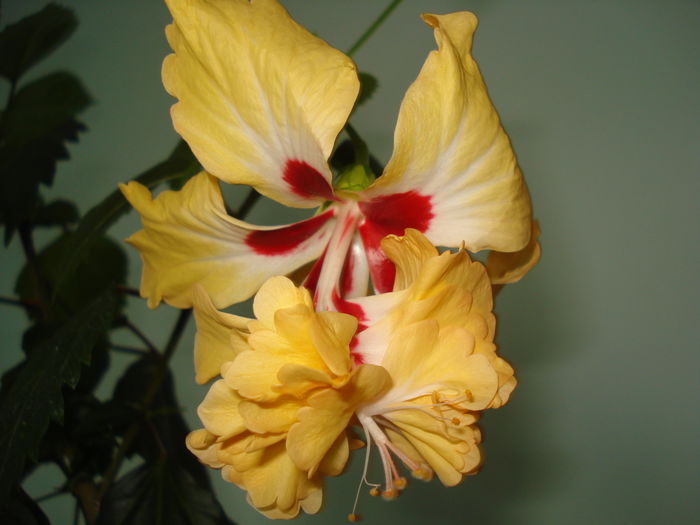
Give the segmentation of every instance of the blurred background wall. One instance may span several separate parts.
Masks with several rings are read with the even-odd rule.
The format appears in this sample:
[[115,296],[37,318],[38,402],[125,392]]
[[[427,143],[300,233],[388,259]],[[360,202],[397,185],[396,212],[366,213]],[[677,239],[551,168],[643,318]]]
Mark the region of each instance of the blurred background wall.
[[[700,3],[695,0],[656,1],[490,0],[406,0],[355,58],[360,69],[378,76],[380,88],[371,101],[359,109],[352,122],[384,163],[391,154],[394,123],[403,92],[416,75],[428,51],[435,47],[430,30],[418,19],[421,12],[475,11],[480,20],[473,51],[519,157],[543,231],[542,263],[521,283],[509,287],[497,299],[500,353],[515,365],[521,383],[509,405],[484,417],[486,461],[482,473],[451,489],[415,481],[395,503],[364,497],[360,509],[367,523],[536,524],[696,523],[700,514],[700,413],[698,409],[700,258],[700,101]],[[61,166],[49,196],[77,199],[82,213],[124,181],[163,159],[176,142],[167,111],[173,100],[161,89],[160,63],[168,51],[163,30],[170,17],[161,1],[63,1],[75,10],[81,22],[76,34],[34,73],[66,68],[80,75],[96,102],[82,117],[89,129],[70,150],[72,159]],[[297,20],[341,50],[349,47],[387,3],[367,0],[314,2],[289,0],[283,2]],[[341,523],[350,510],[359,473],[357,458],[346,476],[329,481],[326,508],[320,516],[301,518],[303,523]],[[206,390],[194,385],[191,359],[192,325],[175,355],[180,402],[192,427],[198,426],[195,410]],[[18,361],[22,313],[3,305],[0,318],[4,370]],[[135,299],[130,309],[140,326],[158,341],[165,339],[175,312],[164,304],[153,313]],[[241,525],[265,523],[236,487],[218,481],[216,490],[230,515]],[[1,255],[0,294],[10,294],[23,259],[17,241]],[[6,25],[45,5],[41,0],[4,0],[1,24]],[[26,484],[32,496],[50,491],[62,478],[50,468],[38,470]],[[265,203],[254,210],[250,222],[273,224],[294,218]],[[54,523],[70,523],[71,501],[58,498],[44,503]],[[133,212],[110,231],[115,238],[125,238],[140,227]],[[139,259],[131,249],[131,282],[137,287],[140,274]],[[107,378],[102,390],[109,393],[115,378]]]

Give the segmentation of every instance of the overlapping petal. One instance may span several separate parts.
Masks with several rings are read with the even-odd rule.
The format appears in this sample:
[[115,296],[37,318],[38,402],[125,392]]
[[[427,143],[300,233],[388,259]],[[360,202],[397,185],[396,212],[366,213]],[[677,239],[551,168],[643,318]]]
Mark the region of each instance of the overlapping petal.
[[388,236],[382,243],[383,248],[397,269],[396,292],[353,299],[352,303],[358,305],[364,314],[369,328],[357,335],[358,344],[355,351],[361,354],[364,363],[382,364],[387,347],[387,342],[398,328],[407,324],[429,319],[437,321],[441,327],[459,326],[469,331],[474,337],[474,353],[486,356],[498,375],[498,390],[489,407],[494,408],[504,404],[517,384],[512,367],[497,355],[494,340],[496,320],[493,314],[493,298],[489,277],[483,265],[470,259],[467,253],[462,250],[456,253],[446,251],[439,254],[436,248],[428,243],[425,237],[415,230],[407,230],[405,237]]
[[[363,193],[363,211],[370,217],[389,215],[386,206],[395,201],[412,202],[412,222],[404,225],[423,231],[433,244],[457,247],[463,240],[470,251],[492,249],[507,252],[520,250],[527,244],[530,234],[531,211],[529,196],[509,140],[490,101],[478,67],[470,54],[473,34],[477,24],[476,18],[472,13],[462,12],[445,15],[423,15],[425,22],[434,29],[438,50],[431,52],[417,79],[408,90],[401,106],[394,138],[394,152],[382,176]],[[379,226],[393,218],[381,218],[373,219]],[[383,233],[402,234],[388,228]],[[393,221],[402,221],[402,217],[394,217]]]
[[247,342],[248,328],[247,330],[248,319],[222,312],[216,309],[209,296],[201,285],[196,285],[193,289],[193,308],[197,326],[197,332],[195,336],[194,360],[196,379],[197,383],[204,383],[221,373],[221,368],[224,363],[232,361],[239,352],[249,348]]
[[493,340],[495,327],[490,283],[483,264],[472,262],[464,250],[454,253],[447,251],[441,254],[416,230],[408,230],[403,238],[389,236],[381,244],[398,269],[394,292],[380,296],[354,299],[368,317],[369,328],[358,335],[356,352],[360,352],[365,362],[379,364],[391,378],[391,389],[357,409],[359,421],[377,446],[387,473],[384,495],[394,497],[405,483],[396,473],[390,456],[395,455],[420,479],[434,471],[445,485],[454,485],[480,465],[480,435],[476,423],[479,411],[500,406],[507,400],[515,384],[512,368],[497,355]]
[[[465,474],[472,473],[480,465],[482,458],[479,446],[481,435],[478,427],[474,424],[455,426],[440,419],[446,411],[436,413],[437,418],[425,412],[417,410],[404,410],[391,413],[390,421],[399,432],[388,430],[387,434],[401,451],[418,461],[425,461],[445,486],[453,486],[460,482]],[[425,406],[426,410],[431,410],[426,399]]]
[[496,286],[500,289],[503,285],[513,283],[518,281],[538,263],[541,256],[541,247],[539,242],[539,238],[541,233],[538,220],[533,221],[530,240],[524,248],[515,252],[504,252],[494,251],[490,252],[486,263],[486,267],[491,281],[494,286],[494,292],[496,292]]
[[265,195],[290,206],[313,207],[332,196],[331,173],[326,163],[338,134],[347,120],[359,90],[359,83],[354,62],[296,23],[279,3],[269,0],[167,0],[174,22],[165,30],[174,54],[168,56],[163,65],[163,82],[169,93],[179,100],[171,109],[175,128],[188,143],[206,170],[226,182],[251,185]]
[[[302,510],[311,514],[319,509],[321,497],[321,476],[340,474],[349,458],[350,442],[347,427],[357,405],[368,402],[388,389],[388,376],[383,368],[369,365],[352,370],[349,346],[357,327],[357,320],[352,316],[336,312],[316,312],[308,290],[294,286],[289,279],[279,276],[266,281],[256,296],[253,307],[259,319],[247,320],[216,311],[201,286],[195,288],[195,313],[204,353],[210,347],[214,354],[207,362],[217,362],[230,354],[231,360],[219,365],[222,379],[215,382],[197,411],[205,428],[189,435],[188,446],[199,459],[212,467],[222,469],[222,476],[248,491],[249,501],[263,514],[276,518],[293,518]],[[229,354],[220,350],[228,334],[232,350]]]
[[136,182],[121,186],[121,191],[141,216],[144,229],[131,236],[128,241],[140,251],[144,264],[141,282],[141,295],[147,298],[150,307],[155,307],[162,300],[181,309],[192,306],[192,287],[196,282],[205,288],[218,308],[250,298],[270,275],[287,273],[320,255],[330,235],[333,219],[332,210],[302,222],[283,227],[256,227],[227,215],[217,179],[203,172],[192,178],[180,191],[164,191],[154,199],[145,187]]
[[356,369],[348,383],[341,388],[320,390],[309,397],[307,406],[298,411],[297,421],[290,429],[288,439],[288,450],[297,465],[311,473],[315,472],[326,454],[338,437],[344,435],[349,422],[358,406],[370,402],[387,391],[391,385],[391,378],[384,368],[371,365],[362,365]]
[[199,430],[189,434],[186,442],[189,449],[202,462],[214,468],[221,469],[223,478],[247,490],[250,503],[266,516],[276,519],[288,519],[296,517],[302,509],[309,514],[319,511],[322,500],[322,484],[320,475],[310,478],[305,472],[296,467],[285,450],[284,434],[261,436],[247,432],[222,441],[217,440],[216,436],[205,430]]
[[289,279],[280,276],[272,278],[262,287],[254,302],[255,311],[259,319],[248,324],[251,333],[248,338],[249,349],[241,352],[223,375],[228,384],[247,398],[260,402],[276,401],[284,393],[301,396],[305,392],[320,386],[338,386],[346,383],[350,376],[350,363],[348,347],[358,321],[350,315],[334,312],[315,313],[308,290],[295,287]]

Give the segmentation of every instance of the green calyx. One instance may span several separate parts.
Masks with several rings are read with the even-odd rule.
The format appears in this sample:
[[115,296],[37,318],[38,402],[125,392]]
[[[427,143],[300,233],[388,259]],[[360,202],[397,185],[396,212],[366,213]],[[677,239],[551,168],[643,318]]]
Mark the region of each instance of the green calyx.
[[363,190],[369,186],[375,179],[374,175],[363,166],[364,165],[356,164],[345,169],[338,177],[335,182],[334,187],[335,190],[351,191],[357,192]]

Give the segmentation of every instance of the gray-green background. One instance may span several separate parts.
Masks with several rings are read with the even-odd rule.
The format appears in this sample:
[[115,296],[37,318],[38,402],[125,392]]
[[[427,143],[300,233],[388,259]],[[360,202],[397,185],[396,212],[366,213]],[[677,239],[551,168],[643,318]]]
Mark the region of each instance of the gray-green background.
[[[381,89],[357,114],[354,123],[383,162],[391,153],[393,128],[401,97],[433,45],[431,31],[419,21],[418,13],[472,10],[481,18],[474,53],[520,159],[542,227],[543,259],[522,283],[507,288],[497,300],[500,352],[516,366],[520,384],[509,406],[484,417],[486,461],[482,473],[453,489],[414,481],[395,503],[364,497],[360,508],[366,523],[529,524],[697,524],[700,510],[699,315],[700,87],[700,1],[407,0],[355,57],[360,69],[377,75]],[[49,195],[76,199],[83,212],[115,187],[166,156],[176,140],[167,112],[171,101],[160,85],[160,63],[168,51],[162,30],[170,17],[161,1],[67,1],[82,21],[75,35],[33,74],[67,67],[80,75],[97,102],[83,116],[90,130],[71,149],[72,161],[62,164]],[[295,18],[340,49],[346,49],[385,5],[385,1],[284,1]],[[346,475],[327,484],[326,508],[319,516],[301,519],[305,523],[342,523],[350,510],[359,473],[357,460]],[[192,382],[191,326],[175,356],[180,401],[192,426],[197,425],[194,409],[205,393]],[[0,322],[4,369],[17,362],[23,313],[2,306]],[[166,305],[151,313],[135,299],[130,315],[159,343],[165,338],[175,313]],[[237,487],[218,482],[216,488],[229,514],[243,525],[267,522],[248,506]],[[9,295],[23,259],[17,241],[1,255],[0,294]],[[2,24],[9,24],[46,3],[38,0],[4,0]],[[34,496],[50,491],[62,479],[51,467],[37,471],[26,484]],[[70,523],[71,501],[58,498],[44,504],[55,523]],[[288,220],[292,215],[271,215],[270,208],[259,206],[249,219],[267,224]],[[139,227],[133,212],[112,229],[113,236],[123,239]],[[130,280],[138,284],[140,265],[132,250]],[[113,377],[101,389],[110,392]]]

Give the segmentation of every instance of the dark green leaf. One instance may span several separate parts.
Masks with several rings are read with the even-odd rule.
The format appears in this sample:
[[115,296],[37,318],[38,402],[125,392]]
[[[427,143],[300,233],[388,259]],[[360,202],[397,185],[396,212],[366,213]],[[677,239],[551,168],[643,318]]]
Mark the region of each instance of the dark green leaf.
[[214,496],[210,486],[201,484],[176,462],[164,457],[155,461],[143,464],[125,475],[116,482],[103,499],[97,525],[233,525]]
[[[91,395],[79,391],[80,386],[89,371],[83,369],[79,383],[75,390],[64,389],[64,425],[52,421],[41,442],[39,457],[39,461],[58,463],[68,457],[71,471],[91,478],[101,475],[107,468],[112,459],[117,443],[111,421],[103,419],[100,427],[91,424],[105,409],[105,404],[98,401]],[[93,350],[93,361],[97,351]]]
[[69,72],[56,72],[37,79],[18,91],[3,115],[3,146],[12,150],[23,146],[45,136],[71,119],[88,107],[91,102],[91,98],[79,79]]
[[[132,451],[144,457],[145,463],[118,480],[105,495],[97,525],[128,524],[222,525],[231,523],[225,516],[219,504],[214,497],[206,470],[185,447],[185,437],[189,431],[176,401],[172,377],[168,369],[163,369],[162,358],[152,355],[147,355],[130,366],[119,381],[115,389],[112,405],[133,410],[132,421],[143,421]],[[148,409],[144,411],[142,403],[152,385],[164,372],[165,376]],[[123,427],[115,429],[118,434],[125,432],[130,425],[125,421]]]
[[[83,252],[98,238],[120,217],[130,209],[126,200],[118,189],[116,190],[87,213],[81,221],[74,235],[72,244],[60,266],[62,270],[64,278],[72,273]],[[192,176],[199,171],[200,167],[198,162],[192,154],[187,144],[183,140],[179,142],[169,157],[164,161],[136,177],[134,180],[150,188],[169,180]]]
[[16,227],[30,219],[37,205],[39,196],[38,191],[40,184],[51,185],[55,173],[57,160],[68,159],[68,152],[64,143],[77,140],[78,134],[85,127],[74,117],[89,105],[90,99],[79,80],[67,73],[56,73],[41,78],[22,89],[14,98],[11,105],[3,114],[0,142],[0,215],[5,226],[5,242],[8,243]]
[[360,81],[360,89],[358,97],[356,102],[355,107],[362,105],[370,99],[378,87],[378,80],[373,75],[364,72],[360,72],[358,76]]
[[33,218],[33,224],[37,226],[65,226],[79,221],[79,214],[77,208],[74,203],[65,200],[59,199],[46,204],[41,204],[38,208]]
[[77,26],[77,20],[71,10],[54,4],[49,4],[39,12],[24,18],[18,22],[7,27],[0,33],[0,74],[14,83],[28,69],[49,54],[70,36]]
[[186,449],[184,443],[189,430],[176,399],[172,376],[169,370],[165,369],[165,376],[147,412],[143,413],[141,405],[147,391],[156,380],[161,370],[161,359],[152,355],[147,355],[131,365],[120,379],[115,389],[113,400],[125,407],[132,407],[135,412],[133,418],[148,419],[148,424],[142,430],[134,444],[134,451],[148,461],[153,461],[164,453],[193,476],[200,483],[207,483],[207,478],[196,458]]
[[[59,284],[59,279],[64,275],[61,263],[66,257],[66,252],[72,249],[75,234],[64,234],[48,246],[38,254],[38,264],[40,272],[49,288],[54,291],[51,311],[53,319],[61,321],[70,317],[84,305],[103,293],[106,288],[126,282],[127,262],[125,252],[121,245],[105,237],[98,237],[88,249],[82,253],[73,272]],[[19,274],[15,290],[21,299],[30,303],[35,303],[39,300],[32,273],[26,264]],[[36,310],[28,310],[29,317],[35,317]]]
[[18,487],[16,492],[10,500],[5,508],[0,509],[0,523],[7,525],[50,525],[50,522],[39,506],[25,491]]
[[21,370],[0,405],[0,505],[5,501],[13,487],[20,481],[27,456],[36,457],[39,443],[51,419],[62,422],[64,411],[62,389],[64,385],[74,389],[80,377],[82,365],[89,362],[93,348],[110,327],[116,314],[118,303],[116,292],[109,290],[95,300],[74,316],[52,337],[30,353],[27,363]]

